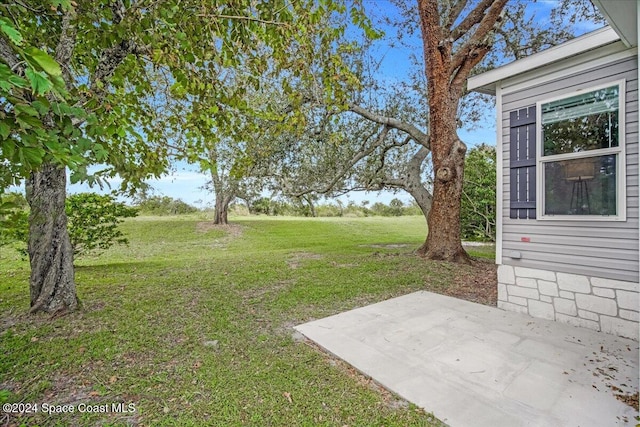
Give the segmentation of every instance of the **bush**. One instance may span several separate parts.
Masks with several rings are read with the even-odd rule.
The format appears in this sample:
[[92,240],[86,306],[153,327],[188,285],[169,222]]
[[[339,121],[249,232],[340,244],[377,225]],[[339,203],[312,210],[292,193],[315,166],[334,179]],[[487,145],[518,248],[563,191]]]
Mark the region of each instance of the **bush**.
[[[117,227],[126,217],[133,217],[137,215],[137,210],[118,202],[111,195],[100,195],[93,193],[81,193],[68,196],[65,209],[68,220],[68,231],[75,256],[85,255],[96,250],[105,250],[115,244],[128,244],[127,240]],[[28,219],[29,215],[28,205],[23,195],[18,193],[11,193],[2,197],[0,201],[0,246],[10,244],[21,244],[17,248],[23,255],[27,254],[27,246],[29,231]]]
[[28,239],[28,217],[29,215],[28,204],[24,196],[19,193],[8,193],[0,197],[0,246],[2,246],[17,242],[24,243],[23,247],[19,248],[19,251],[26,255],[26,243]]
[[467,154],[465,162],[465,168],[463,190],[461,205],[461,230],[463,239],[479,241],[495,241],[496,205],[496,152],[494,147],[483,144],[471,149]]
[[68,225],[71,242],[75,255],[83,255],[99,249],[104,250],[115,244],[128,244],[127,240],[116,226],[123,222],[123,218],[137,216],[137,209],[129,207],[122,203],[116,202],[112,195],[100,195],[93,193],[80,193],[69,196],[66,201],[66,212],[68,219]]
[[176,199],[166,196],[154,196],[150,197],[145,197],[138,201],[137,206],[140,212],[149,215],[176,215],[193,213],[199,210],[195,207],[190,205],[180,199]]

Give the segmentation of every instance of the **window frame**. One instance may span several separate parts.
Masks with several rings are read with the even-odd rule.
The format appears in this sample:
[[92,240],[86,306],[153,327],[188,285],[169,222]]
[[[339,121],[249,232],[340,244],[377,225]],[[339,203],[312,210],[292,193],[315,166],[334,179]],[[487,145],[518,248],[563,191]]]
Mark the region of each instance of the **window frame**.
[[[542,100],[536,103],[536,200],[537,220],[588,221],[626,221],[626,151],[625,100],[626,80],[622,79],[584,88]],[[607,88],[617,86],[619,90],[618,109],[618,146],[578,152],[549,155],[543,155],[543,149],[544,141],[542,117],[542,105],[548,103]],[[616,215],[553,215],[545,214],[545,172],[545,163],[586,158],[595,158],[611,154],[616,155]]]

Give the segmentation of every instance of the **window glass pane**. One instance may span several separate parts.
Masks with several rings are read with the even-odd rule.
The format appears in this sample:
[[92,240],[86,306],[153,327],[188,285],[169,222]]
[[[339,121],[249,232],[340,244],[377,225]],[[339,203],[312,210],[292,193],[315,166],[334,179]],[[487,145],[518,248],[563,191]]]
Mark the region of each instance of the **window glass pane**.
[[619,86],[606,88],[544,104],[542,106],[543,155],[552,155],[579,152],[618,146],[619,126],[619,117],[618,113],[619,101]]
[[616,215],[617,198],[616,185],[616,161],[617,155],[610,155],[544,163],[544,178],[545,182],[544,215]]

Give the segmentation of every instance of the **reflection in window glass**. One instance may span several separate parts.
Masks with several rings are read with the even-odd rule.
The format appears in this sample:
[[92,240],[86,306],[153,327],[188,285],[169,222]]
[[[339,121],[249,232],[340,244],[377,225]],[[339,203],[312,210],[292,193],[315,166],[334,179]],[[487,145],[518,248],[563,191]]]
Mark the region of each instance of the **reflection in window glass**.
[[619,145],[619,86],[614,86],[551,102],[542,105],[543,156],[580,152],[615,147]]
[[607,216],[616,215],[617,198],[616,191],[616,166],[617,154],[578,159],[548,162],[544,163],[544,179],[545,183],[544,206],[544,215],[596,215]]

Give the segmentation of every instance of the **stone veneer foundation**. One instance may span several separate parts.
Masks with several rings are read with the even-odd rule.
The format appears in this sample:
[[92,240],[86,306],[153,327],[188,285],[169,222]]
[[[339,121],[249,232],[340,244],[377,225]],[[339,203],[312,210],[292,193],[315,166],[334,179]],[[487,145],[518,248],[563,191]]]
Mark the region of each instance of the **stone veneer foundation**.
[[498,270],[498,307],[510,311],[526,313],[534,317],[549,319],[633,339],[637,341],[639,337],[639,326],[640,296],[638,283],[622,281],[535,269],[505,265],[499,265]]

